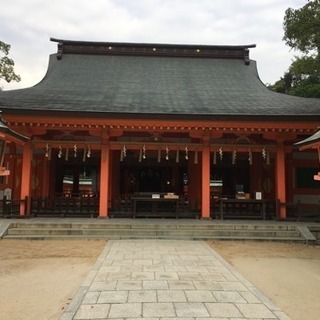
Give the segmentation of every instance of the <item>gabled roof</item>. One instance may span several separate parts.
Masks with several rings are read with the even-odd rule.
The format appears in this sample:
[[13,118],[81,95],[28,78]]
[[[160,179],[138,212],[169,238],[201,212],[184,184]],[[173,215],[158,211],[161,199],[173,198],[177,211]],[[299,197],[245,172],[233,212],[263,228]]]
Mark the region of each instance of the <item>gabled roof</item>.
[[304,149],[316,147],[320,147],[320,127],[319,127],[317,132],[311,136],[295,144],[297,146],[302,150]]
[[1,113],[0,114],[0,140],[4,139],[5,140],[17,142],[26,142],[30,139],[29,138],[14,131],[7,126],[5,122],[2,118]]
[[239,46],[212,46],[188,45],[145,44],[71,41],[51,39],[58,42],[58,53],[50,56],[47,73],[40,83],[31,88],[0,92],[0,108],[9,112],[46,111],[120,114],[211,116],[310,116],[320,118],[320,100],[290,96],[273,92],[266,88],[259,78],[255,61],[249,59],[249,49],[255,45]]

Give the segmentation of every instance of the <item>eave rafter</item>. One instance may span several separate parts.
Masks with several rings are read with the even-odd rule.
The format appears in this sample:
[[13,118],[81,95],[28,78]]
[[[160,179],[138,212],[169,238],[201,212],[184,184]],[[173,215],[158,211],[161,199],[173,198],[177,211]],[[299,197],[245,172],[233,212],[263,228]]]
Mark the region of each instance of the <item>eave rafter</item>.
[[306,128],[305,124],[294,126],[291,122],[290,125],[286,124],[268,125],[264,123],[250,123],[245,125],[240,122],[236,123],[218,122],[214,121],[201,123],[201,121],[197,122],[186,121],[166,122],[157,121],[157,123],[152,123],[155,121],[136,121],[132,120],[125,122],[93,120],[92,122],[86,122],[73,120],[66,122],[60,120],[53,120],[45,122],[35,121],[7,121],[8,125],[16,130],[21,129],[31,129],[30,132],[41,132],[45,130],[79,130],[97,132],[97,130],[126,131],[147,131],[170,132],[201,132],[208,131],[213,133],[218,132],[240,134],[238,133],[255,134],[271,134],[276,133],[305,134],[309,134],[314,132],[314,127]]

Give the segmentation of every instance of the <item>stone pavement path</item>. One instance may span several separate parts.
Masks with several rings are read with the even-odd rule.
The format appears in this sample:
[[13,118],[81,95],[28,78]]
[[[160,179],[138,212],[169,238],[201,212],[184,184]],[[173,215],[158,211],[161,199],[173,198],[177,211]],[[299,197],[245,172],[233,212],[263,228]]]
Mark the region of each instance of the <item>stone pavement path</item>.
[[237,272],[219,255],[204,242],[196,241],[162,240],[117,240],[109,242],[92,270],[67,309],[62,316],[60,320],[83,319],[128,319],[173,320],[177,319],[196,320],[216,319],[223,320],[231,319],[236,320],[244,319],[259,320],[272,319],[291,320],[282,311],[263,295],[250,283]]

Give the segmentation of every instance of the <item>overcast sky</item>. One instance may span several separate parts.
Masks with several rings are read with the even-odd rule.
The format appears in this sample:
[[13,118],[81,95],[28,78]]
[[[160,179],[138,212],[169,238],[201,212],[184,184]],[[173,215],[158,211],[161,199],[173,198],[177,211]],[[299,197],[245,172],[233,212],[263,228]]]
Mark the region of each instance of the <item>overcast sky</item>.
[[1,0],[0,21],[0,40],[11,45],[10,57],[15,61],[15,69],[22,79],[20,83],[0,83],[5,90],[27,87],[35,85],[44,77],[47,67],[49,54],[57,52],[57,44],[49,41],[50,37],[69,40],[129,42],[223,45],[257,44],[256,48],[250,50],[250,58],[257,61],[260,78],[265,83],[273,83],[279,79],[288,68],[294,55],[300,54],[293,51],[282,41],[283,33],[283,19],[285,11],[288,7],[299,8],[306,4],[307,0],[51,0]]

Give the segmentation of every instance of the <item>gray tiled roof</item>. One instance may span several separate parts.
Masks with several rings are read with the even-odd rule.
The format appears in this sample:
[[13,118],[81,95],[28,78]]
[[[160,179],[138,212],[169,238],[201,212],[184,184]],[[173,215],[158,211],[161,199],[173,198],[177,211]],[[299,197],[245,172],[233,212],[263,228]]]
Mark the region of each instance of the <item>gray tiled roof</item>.
[[67,111],[138,114],[217,115],[256,115],[260,116],[303,115],[320,116],[320,100],[295,97],[269,91],[260,80],[257,71],[255,61],[251,60],[248,66],[240,59],[224,59],[177,57],[152,57],[148,56],[96,55],[64,54],[61,60],[57,60],[56,54],[52,54],[50,58],[48,70],[43,80],[36,86],[24,89],[0,92],[0,109]]

